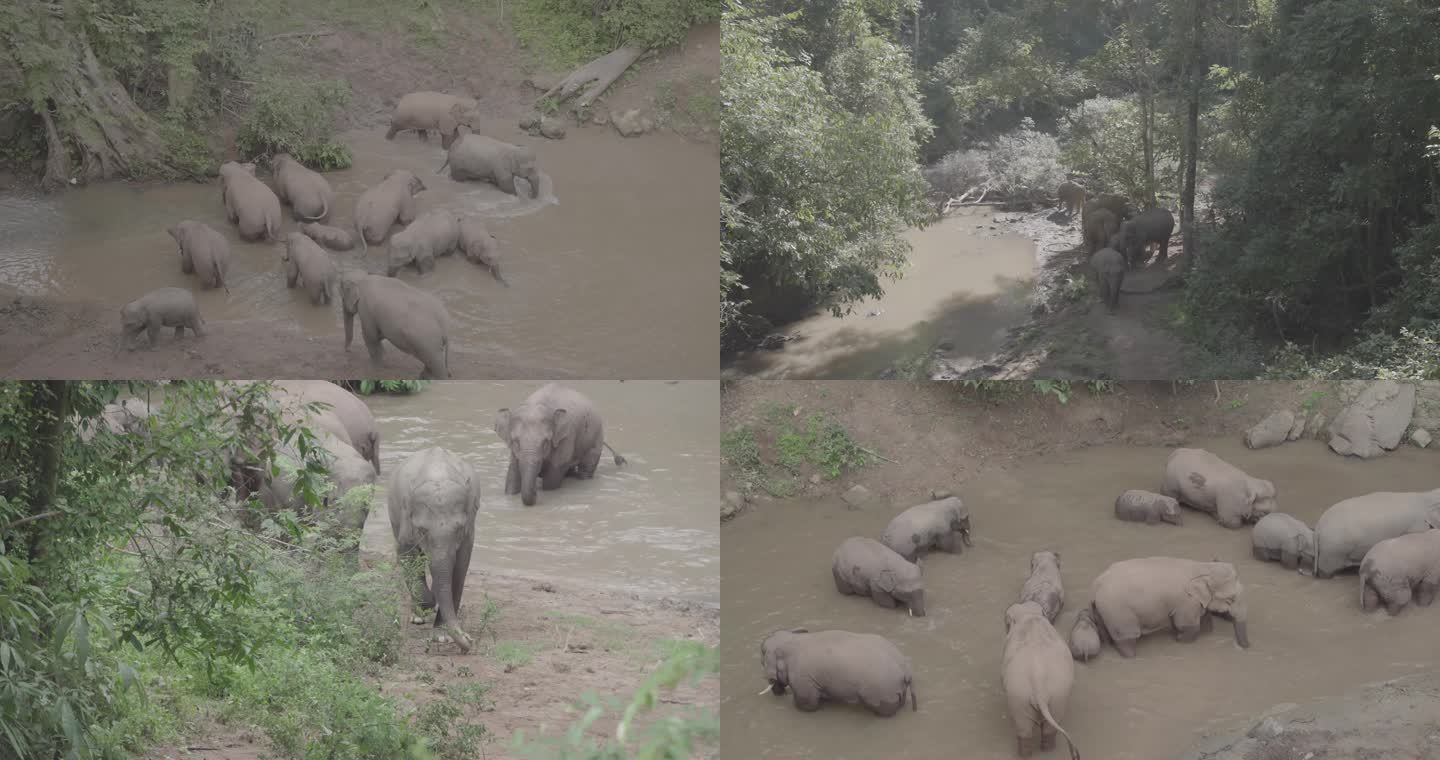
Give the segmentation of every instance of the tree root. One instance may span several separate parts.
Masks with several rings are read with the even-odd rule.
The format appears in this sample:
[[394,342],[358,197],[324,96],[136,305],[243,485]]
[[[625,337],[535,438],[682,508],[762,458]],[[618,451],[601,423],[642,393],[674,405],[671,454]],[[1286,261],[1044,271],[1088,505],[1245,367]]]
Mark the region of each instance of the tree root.
[[628,46],[623,46],[574,70],[556,85],[544,93],[543,98],[553,98],[556,103],[563,103],[576,95],[583,88],[590,86],[575,102],[575,107],[582,108],[588,106],[601,95],[616,80],[645,53],[645,49]]

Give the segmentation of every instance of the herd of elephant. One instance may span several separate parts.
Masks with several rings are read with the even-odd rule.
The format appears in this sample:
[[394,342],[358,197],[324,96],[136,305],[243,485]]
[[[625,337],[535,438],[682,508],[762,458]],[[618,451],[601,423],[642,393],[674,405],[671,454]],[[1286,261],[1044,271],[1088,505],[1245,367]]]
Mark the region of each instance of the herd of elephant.
[[[434,268],[436,258],[458,252],[471,262],[486,268],[497,281],[508,286],[499,269],[496,240],[481,221],[443,208],[418,214],[416,196],[427,188],[411,170],[395,169],[356,199],[351,230],[325,224],[335,209],[335,192],[326,178],[283,152],[270,158],[271,185],[259,179],[255,163],[226,162],[219,169],[224,209],[242,241],[281,241],[281,205],[288,205],[300,228],[283,235],[284,250],[281,256],[288,288],[303,287],[314,305],[329,305],[339,293],[344,321],[346,350],[352,342],[354,318],[359,315],[363,340],[374,366],[382,364],[382,340],[422,361],[424,378],[449,378],[449,315],[438,297],[394,278],[406,266],[425,274]],[[439,132],[447,156],[441,172],[448,168],[452,179],[490,182],[508,194],[519,195],[516,179],[525,179],[531,199],[539,195],[540,176],[533,150],[471,132],[480,117],[476,100],[432,91],[406,94],[397,104],[386,137],[391,140],[399,131],[414,130],[427,142],[430,129]],[[188,329],[200,337],[204,323],[191,290],[166,286],[150,291],[122,308],[122,337],[131,342],[145,331],[153,348],[163,328],[174,328],[177,339]],[[202,288],[227,288],[231,246],[220,232],[200,221],[183,220],[166,230],[178,245],[182,272],[197,275]],[[356,268],[345,272],[326,249],[341,251],[382,243],[389,238],[385,278]]]
[[[1080,755],[1060,723],[1067,711],[1076,661],[1089,662],[1108,641],[1122,657],[1133,657],[1141,637],[1166,630],[1183,643],[1211,630],[1216,616],[1231,620],[1237,645],[1249,648],[1244,590],[1234,563],[1166,557],[1131,558],[1113,563],[1092,582],[1090,604],[1078,614],[1068,640],[1053,625],[1065,601],[1057,551],[1034,552],[1030,572],[1015,603],[1004,612],[1006,634],[1001,678],[1021,757],[1033,754],[1037,732],[1041,750],[1054,749],[1057,733],[1065,735],[1072,760]],[[1428,607],[1440,588],[1440,489],[1424,492],[1377,492],[1339,501],[1324,512],[1313,530],[1297,519],[1278,512],[1276,487],[1203,449],[1179,448],[1165,463],[1161,492],[1126,490],[1113,505],[1117,520],[1182,526],[1181,506],[1212,515],[1221,526],[1235,530],[1252,523],[1252,556],[1321,578],[1358,566],[1361,607],[1368,612],[1383,605],[1394,615],[1411,602]],[[886,637],[838,630],[812,632],[802,628],[772,633],[761,642],[761,658],[768,685],[760,694],[793,692],[796,708],[813,712],[825,701],[858,704],[885,718],[895,715],[907,703],[919,710],[911,661]],[[925,616],[925,594],[920,555],[933,549],[959,554],[970,542],[971,512],[958,497],[937,493],[933,501],[901,511],[876,539],[865,537],[846,538],[832,556],[832,575],[838,593],[868,596],[882,608],[906,608],[911,615]]]
[[1166,208],[1155,207],[1136,212],[1124,197],[1112,194],[1100,194],[1090,199],[1085,188],[1067,180],[1058,187],[1057,193],[1063,207],[1070,216],[1080,211],[1083,244],[1101,301],[1110,314],[1117,312],[1124,277],[1127,271],[1138,267],[1148,260],[1151,245],[1158,245],[1160,263],[1167,259],[1169,242],[1175,227],[1174,215]]

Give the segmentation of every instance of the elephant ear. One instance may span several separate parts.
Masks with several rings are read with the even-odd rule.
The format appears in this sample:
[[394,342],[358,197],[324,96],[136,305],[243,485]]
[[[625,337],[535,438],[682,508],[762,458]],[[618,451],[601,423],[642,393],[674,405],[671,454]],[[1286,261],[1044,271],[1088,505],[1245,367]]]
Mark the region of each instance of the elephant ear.
[[499,437],[508,444],[509,442],[510,410],[507,408],[502,408],[497,411],[494,429]]
[[896,583],[893,572],[887,569],[881,572],[876,579],[876,586],[886,593],[893,593],[896,587]]
[[1212,578],[1206,575],[1202,575],[1191,579],[1185,586],[1185,594],[1194,599],[1204,608],[1208,608],[1213,600],[1212,583]]
[[567,414],[567,410],[563,408],[558,408],[552,411],[551,418],[552,428],[554,432],[553,435],[558,439],[559,433],[562,429],[563,422]]
[[450,109],[440,116],[437,122],[437,127],[441,134],[452,139],[456,136],[456,131],[464,119],[464,107],[460,104],[456,102]]

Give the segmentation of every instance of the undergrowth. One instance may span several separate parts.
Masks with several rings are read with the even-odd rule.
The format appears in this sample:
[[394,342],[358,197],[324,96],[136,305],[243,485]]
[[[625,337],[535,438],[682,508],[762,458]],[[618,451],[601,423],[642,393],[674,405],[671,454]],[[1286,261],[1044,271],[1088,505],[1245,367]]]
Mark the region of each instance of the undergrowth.
[[516,37],[543,69],[568,70],[606,53],[625,43],[645,48],[664,48],[681,42],[692,25],[719,20],[722,4],[717,0],[612,0],[597,2],[586,0],[519,0],[514,4],[511,22]]
[[762,405],[758,420],[732,428],[722,436],[721,447],[722,459],[748,491],[762,490],[777,498],[786,498],[799,494],[810,475],[830,480],[870,464],[873,455],[862,447],[839,421],[824,413],[814,413],[801,418],[794,407],[774,403]]
[[332,125],[337,114],[350,99],[349,85],[339,80],[305,80],[293,77],[276,75],[265,78],[253,89],[252,107],[239,128],[235,144],[243,158],[250,159],[287,153],[304,165],[319,172],[349,168],[353,160],[349,148],[334,139]]

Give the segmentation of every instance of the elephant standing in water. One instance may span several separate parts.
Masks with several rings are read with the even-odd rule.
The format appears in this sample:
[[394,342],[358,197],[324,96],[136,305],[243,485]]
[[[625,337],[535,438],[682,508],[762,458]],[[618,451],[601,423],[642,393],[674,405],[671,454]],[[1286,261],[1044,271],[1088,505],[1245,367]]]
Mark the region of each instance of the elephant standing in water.
[[280,201],[275,193],[255,176],[255,166],[252,162],[243,164],[231,161],[222,164],[219,170],[222,190],[222,202],[226,210],[227,219],[230,223],[237,224],[240,237],[247,241],[265,240],[271,242],[276,241],[281,225]]
[[410,171],[401,169],[389,172],[378,186],[366,189],[356,201],[353,220],[355,231],[363,250],[368,253],[368,244],[380,244],[387,238],[395,224],[407,225],[414,221],[417,215],[415,196],[427,189],[423,182]]
[[925,613],[924,586],[920,568],[874,539],[862,537],[852,537],[841,543],[832,556],[832,575],[837,589],[841,594],[867,596],[881,607],[890,608],[903,607],[908,609],[911,615],[923,617]]
[[[457,455],[442,448],[433,447],[412,455],[392,476],[388,491],[388,508],[398,559],[402,564],[408,559],[422,554],[428,561],[431,584],[426,584],[424,569],[419,572],[418,584],[412,586],[412,592],[419,591],[421,610],[437,609],[434,627],[448,631],[463,654],[470,651],[472,640],[462,629],[459,611],[474,542],[475,519],[480,503],[480,489],[474,469]],[[443,644],[452,640],[437,630],[437,640]],[[423,616],[416,615],[411,622],[424,623]]]
[[922,552],[937,549],[952,553],[962,553],[964,546],[971,545],[971,523],[969,510],[958,497],[951,496],[912,507],[893,518],[881,534],[880,541],[908,561],[916,562]]
[[1390,615],[1397,615],[1413,600],[1418,606],[1427,607],[1432,604],[1440,587],[1440,530],[1430,529],[1383,540],[1370,549],[1360,566],[1362,608],[1366,611],[1373,611],[1383,604]]
[[456,128],[462,124],[470,126],[479,121],[478,102],[472,98],[431,91],[421,91],[405,94],[399,101],[391,118],[391,124],[386,136],[387,141],[393,139],[397,133],[407,130],[415,130],[422,141],[428,141],[428,130],[436,130],[441,134],[442,148],[448,149],[455,136]]
[[525,506],[533,506],[537,499],[537,478],[545,491],[559,488],[567,474],[581,480],[593,477],[605,448],[610,448],[616,467],[624,466],[626,460],[604,441],[603,421],[590,400],[575,390],[551,383],[535,391],[521,404],[513,408],[503,408],[497,411],[495,431],[511,451],[505,489],[507,495],[520,494]]
[[320,174],[306,167],[289,155],[281,152],[272,158],[271,164],[278,197],[282,203],[290,205],[294,216],[302,222],[321,222],[327,218],[334,206],[335,193],[327,180]]
[[1002,682],[1007,696],[1008,712],[1016,730],[1018,755],[1028,757],[1034,750],[1034,734],[1037,727],[1040,733],[1040,747],[1042,751],[1053,749],[1057,732],[1066,738],[1072,760],[1080,759],[1072,739],[1058,721],[1065,716],[1074,679],[1074,667],[1070,649],[1037,602],[1023,601],[1009,607],[1005,614],[1006,638],[1002,663]]
[[1101,631],[1123,657],[1134,657],[1138,638],[1147,634],[1172,628],[1178,641],[1189,642],[1213,626],[1212,614],[1224,615],[1232,619],[1236,644],[1248,649],[1247,614],[1241,582],[1234,564],[1220,562],[1205,562],[1167,557],[1148,557],[1112,563],[1092,584],[1092,607]]
[[341,277],[341,296],[346,350],[352,342],[355,316],[360,316],[362,336],[372,363],[377,367],[383,364],[383,340],[388,340],[398,349],[415,357],[423,363],[422,379],[445,379],[450,378],[448,340],[449,316],[443,304],[434,295],[411,286],[397,279],[350,270]]
[[826,701],[862,705],[880,717],[892,717],[903,707],[908,696],[913,711],[918,709],[910,662],[892,642],[878,635],[835,630],[810,632],[803,628],[773,633],[764,639],[761,647],[762,663],[769,685],[761,694],[770,693],[780,697],[791,688],[795,707],[806,712],[816,711]]
[[228,241],[216,230],[203,222],[184,220],[167,229],[167,233],[174,239],[179,247],[182,272],[186,274],[198,274],[203,288],[221,288],[229,293],[226,275],[229,267],[230,249]]
[[1327,509],[1318,520],[1314,529],[1315,577],[1325,579],[1342,570],[1359,565],[1370,549],[1382,540],[1399,536],[1428,526],[1430,517],[1440,505],[1440,489],[1427,492],[1376,492],[1340,501]]
[[183,336],[184,329],[189,328],[198,338],[204,335],[203,322],[192,292],[183,288],[166,287],[156,289],[125,305],[121,311],[122,337],[132,347],[137,336],[143,332],[148,334],[149,344],[152,348],[157,344],[160,329],[173,326],[177,339]]

